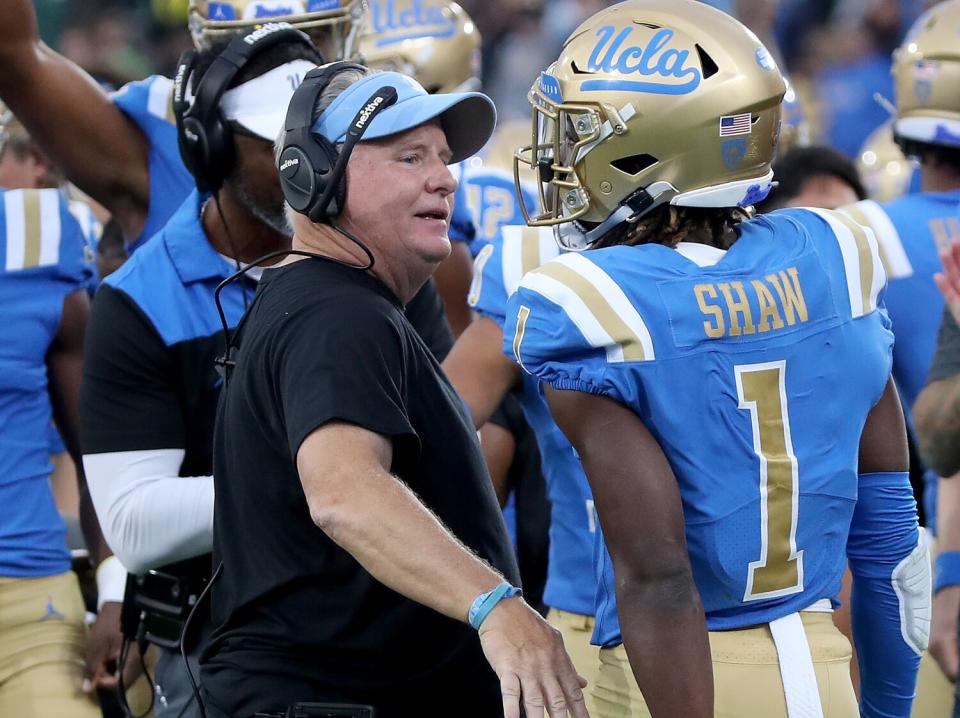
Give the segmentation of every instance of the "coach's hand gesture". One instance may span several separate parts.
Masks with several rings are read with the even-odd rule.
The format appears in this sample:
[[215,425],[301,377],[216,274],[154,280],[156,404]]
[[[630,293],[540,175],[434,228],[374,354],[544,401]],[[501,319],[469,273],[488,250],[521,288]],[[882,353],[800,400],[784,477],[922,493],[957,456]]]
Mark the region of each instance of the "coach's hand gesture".
[[525,709],[527,718],[543,718],[588,717],[582,690],[588,684],[575,670],[564,648],[560,633],[546,622],[521,598],[503,600],[493,609],[480,628],[479,633],[484,653],[500,680],[505,718],[519,718],[521,700]]

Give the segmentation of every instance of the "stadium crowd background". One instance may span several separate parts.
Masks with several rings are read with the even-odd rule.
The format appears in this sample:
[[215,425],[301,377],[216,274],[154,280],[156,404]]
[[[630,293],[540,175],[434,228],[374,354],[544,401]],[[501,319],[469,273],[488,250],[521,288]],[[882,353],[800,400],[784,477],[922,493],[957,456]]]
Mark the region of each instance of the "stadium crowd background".
[[[811,140],[834,146],[853,158],[869,134],[890,115],[874,98],[875,92],[892,99],[891,54],[915,19],[932,3],[922,0],[715,0],[709,3],[734,14],[757,34],[783,67],[801,98],[811,130]],[[36,4],[42,38],[102,81],[116,87],[156,72],[169,76],[180,53],[191,44],[186,28],[187,0],[122,1],[118,0],[37,0]],[[598,0],[465,0],[462,4],[481,32],[483,56],[483,89],[494,99],[501,120],[529,118],[526,94],[539,69],[554,59],[571,29],[609,3]]]

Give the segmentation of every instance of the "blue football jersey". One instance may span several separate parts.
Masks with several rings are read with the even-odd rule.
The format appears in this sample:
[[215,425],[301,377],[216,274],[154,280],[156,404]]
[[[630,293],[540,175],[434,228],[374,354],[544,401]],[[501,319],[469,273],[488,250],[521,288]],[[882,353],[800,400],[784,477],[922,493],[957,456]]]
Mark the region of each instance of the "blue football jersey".
[[88,202],[81,199],[69,198],[68,202],[71,213],[77,221],[79,225],[86,244],[86,250],[93,273],[88,283],[88,291],[92,297],[95,292],[100,280],[96,270],[96,256],[100,238],[103,230],[103,226]]
[[48,392],[46,356],[60,325],[64,299],[71,293],[84,289],[91,275],[89,248],[63,194],[56,189],[2,191],[0,206],[0,302],[8,308],[0,333],[0,576],[21,577],[53,575],[70,569],[70,556],[65,543],[65,528],[59,515],[49,483],[51,406]]
[[[475,257],[485,244],[494,240],[501,227],[525,225],[525,221],[518,200],[513,176],[501,170],[484,165],[478,161],[471,160],[465,168],[462,181],[462,191],[477,222],[477,238],[470,248]],[[528,187],[522,187],[527,207],[537,207],[536,191]]]
[[[563,255],[528,274],[508,303],[503,349],[532,374],[558,388],[605,395],[633,409],[655,436],[672,466],[680,488],[692,568],[711,630],[734,629],[773,620],[838,594],[845,563],[845,546],[857,493],[859,439],[869,410],[879,399],[890,374],[892,335],[881,301],[886,279],[873,233],[838,212],[787,209],[743,223],[739,240],[727,253],[702,245],[616,247]],[[598,594],[596,642],[607,645],[620,642],[612,570],[605,557]]]
[[[547,606],[578,614],[592,615],[594,611],[595,583],[591,581],[594,520],[592,498],[581,466],[575,451],[553,420],[543,394],[540,380],[525,373],[519,398],[526,418],[535,435],[541,455],[541,466],[551,507],[550,541],[544,601]],[[524,274],[558,255],[560,251],[551,230],[509,226],[503,228],[501,235],[485,246],[475,260],[475,271],[468,302],[479,313],[504,326],[508,298],[517,288]]]
[[942,269],[938,252],[960,237],[960,221],[957,216],[960,190],[946,192],[912,194],[883,205],[867,199],[842,210],[862,225],[869,226],[875,233],[888,279],[885,303],[896,339],[893,356],[893,373],[905,405],[909,410],[926,382],[926,376],[934,354],[944,301],[933,280],[933,274]]
[[[466,243],[470,248],[477,241],[477,231],[474,213],[468,204],[466,194],[462,188],[465,162],[461,162],[450,166],[450,170],[458,184],[458,188],[453,197],[453,205],[449,227],[449,240]],[[471,249],[471,254],[475,256],[475,252]]]
[[151,76],[141,81],[129,83],[112,95],[113,102],[121,110],[141,129],[147,139],[149,147],[150,202],[145,225],[140,235],[127,245],[128,253],[132,253],[162,228],[187,197],[195,188],[195,180],[183,163],[180,155],[175,120],[172,107],[173,81],[161,76]]

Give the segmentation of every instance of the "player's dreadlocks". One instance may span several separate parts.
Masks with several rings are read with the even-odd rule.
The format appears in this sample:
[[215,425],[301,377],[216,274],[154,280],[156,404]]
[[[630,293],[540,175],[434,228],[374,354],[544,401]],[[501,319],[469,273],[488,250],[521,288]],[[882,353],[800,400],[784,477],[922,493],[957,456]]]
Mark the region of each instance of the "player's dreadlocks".
[[744,208],[703,208],[681,207],[666,204],[658,207],[634,222],[623,222],[594,243],[593,249],[619,245],[633,246],[643,244],[660,244],[673,248],[683,240],[702,242],[708,238],[708,243],[721,249],[727,249],[737,240],[736,226],[751,215]]

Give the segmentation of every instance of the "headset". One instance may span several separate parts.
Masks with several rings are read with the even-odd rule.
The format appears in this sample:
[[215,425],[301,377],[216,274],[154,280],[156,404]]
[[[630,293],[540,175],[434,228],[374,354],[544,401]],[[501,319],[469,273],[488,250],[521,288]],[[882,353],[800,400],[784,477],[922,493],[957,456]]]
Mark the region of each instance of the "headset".
[[[216,367],[226,383],[234,365],[235,338],[240,325],[231,333],[220,299],[222,291],[253,268],[275,258],[291,254],[338,263],[360,271],[368,271],[374,267],[375,257],[364,242],[336,223],[336,219],[343,207],[346,193],[345,178],[347,160],[374,117],[398,100],[397,88],[385,84],[376,90],[361,107],[348,126],[347,136],[340,149],[324,137],[312,132],[314,108],[318,99],[331,80],[339,73],[350,69],[366,71],[364,66],[349,62],[335,62],[311,70],[294,93],[286,117],[282,147],[277,161],[281,186],[286,200],[296,211],[304,213],[315,223],[327,223],[359,247],[366,256],[367,264],[356,265],[313,252],[291,249],[276,250],[265,255],[223,280],[215,289],[214,298],[224,337],[225,353],[215,360]],[[240,324],[249,316],[249,307]]]
[[360,111],[350,124],[345,141],[339,150],[329,139],[312,131],[314,109],[320,96],[334,77],[343,71],[354,70],[366,71],[366,67],[350,62],[336,62],[310,71],[292,97],[286,117],[282,148],[277,161],[281,185],[286,200],[293,209],[308,216],[312,222],[332,224],[343,208],[346,194],[345,172],[348,159],[372,120],[377,114],[397,101],[397,90],[389,84],[380,88],[363,104]]
[[315,50],[315,45],[305,33],[285,23],[268,23],[246,34],[235,37],[213,61],[195,89],[193,101],[189,102],[185,98],[188,82],[192,82],[198,56],[196,51],[191,49],[183,53],[179,60],[175,77],[173,106],[178,132],[179,149],[184,163],[195,179],[200,192],[216,193],[232,170],[235,159],[235,149],[232,130],[220,107],[221,98],[237,75],[257,54],[281,43],[299,42]]

